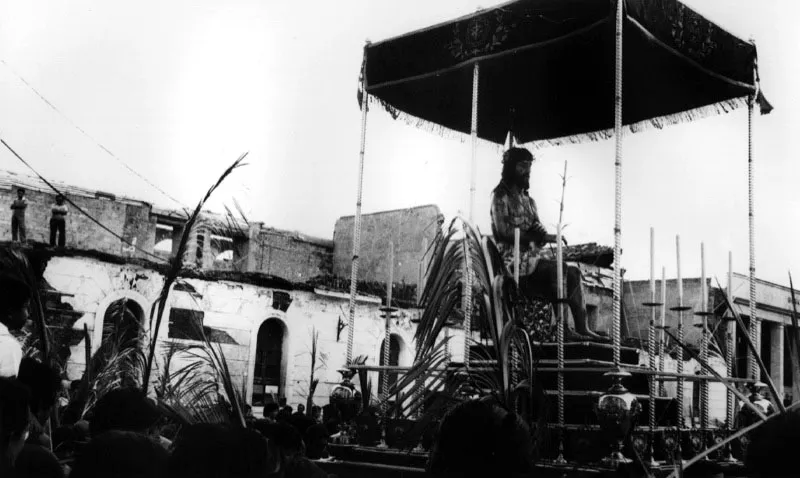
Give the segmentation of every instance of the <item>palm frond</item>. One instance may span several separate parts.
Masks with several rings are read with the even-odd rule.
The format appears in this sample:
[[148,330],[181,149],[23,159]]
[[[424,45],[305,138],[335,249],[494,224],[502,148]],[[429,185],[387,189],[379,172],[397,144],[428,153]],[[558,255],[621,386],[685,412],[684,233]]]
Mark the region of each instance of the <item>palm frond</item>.
[[722,376],[717,372],[693,350],[685,344],[679,340],[677,336],[666,329],[664,329],[665,333],[680,347],[700,364],[706,371],[710,373],[718,380],[741,401],[752,410],[763,420],[765,416],[763,412],[738,390],[734,383]]
[[[359,378],[359,384],[362,401],[362,410],[366,410],[370,405],[372,394],[373,385],[367,370],[362,369],[358,369],[357,374]],[[353,359],[352,365],[365,365],[369,357],[365,355],[359,355]]]
[[[741,333],[742,336],[756,362],[761,370],[761,374],[767,385],[773,397],[773,401],[781,412],[785,411],[785,407],[783,403],[782,399],[779,395],[769,372],[760,356],[760,351],[755,346],[747,333]],[[740,328],[743,332],[747,331],[740,316],[728,299],[727,294],[723,294],[722,296],[728,309],[735,319]],[[717,279],[718,288],[723,288]]]
[[52,337],[46,325],[44,310],[39,288],[39,280],[30,262],[22,251],[13,247],[3,249],[0,253],[0,269],[4,276],[24,284],[29,290],[31,294],[31,305],[30,309],[33,326],[33,336],[37,339],[33,342],[37,345],[43,358],[51,363],[57,363],[57,359],[52,352]]
[[[199,202],[184,226],[184,230],[175,255],[171,260],[169,269],[165,276],[165,281],[158,298],[154,303],[150,318],[151,325],[150,332],[151,340],[143,377],[143,389],[146,393],[148,388],[160,329],[167,301],[171,288],[178,278],[183,268],[184,258],[193,229],[205,204],[214,192],[234,170],[244,165],[243,161],[248,154],[244,153],[226,169],[218,179],[215,184],[210,187],[206,194]],[[156,313],[155,320],[153,324],[153,313]]]
[[791,273],[790,271],[789,279],[792,303],[792,312],[791,316],[792,324],[792,328],[785,328],[785,332],[787,339],[787,344],[790,354],[790,364],[792,376],[792,396],[794,400],[800,399],[800,323],[798,323],[797,301]]

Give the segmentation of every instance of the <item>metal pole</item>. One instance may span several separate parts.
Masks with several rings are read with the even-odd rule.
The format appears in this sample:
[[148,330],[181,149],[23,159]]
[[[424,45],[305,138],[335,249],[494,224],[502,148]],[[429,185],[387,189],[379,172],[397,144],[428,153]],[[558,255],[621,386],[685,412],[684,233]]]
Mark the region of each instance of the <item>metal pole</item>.
[[[750,323],[749,330],[751,342],[760,350],[760,323],[757,317],[756,304],[756,281],[755,242],[754,203],[754,151],[753,144],[754,112],[757,95],[757,91],[749,98],[748,119],[748,187],[749,209],[749,307]],[[760,377],[760,371],[754,355],[750,353],[749,367],[751,377],[757,381]],[[754,68],[754,83],[758,89],[756,81],[756,72]]]
[[[659,343],[659,372],[664,372],[665,364],[665,333],[664,329],[665,327],[666,305],[666,268],[662,266],[661,293],[660,322],[660,330],[661,328]],[[659,396],[666,396],[663,378],[659,383]]]
[[464,230],[465,236],[463,240],[464,256],[464,268],[463,272],[464,280],[464,284],[462,296],[462,307],[464,314],[464,320],[463,324],[464,330],[464,364],[465,368],[469,368],[471,339],[472,335],[471,330],[472,298],[472,277],[471,256],[467,234],[467,226],[464,224]]
[[[390,241],[389,248],[389,261],[387,287],[387,295],[385,309],[385,332],[383,352],[383,365],[390,365],[390,355],[391,325],[390,321],[392,316],[393,275],[394,257],[394,244]],[[382,376],[381,385],[381,395],[385,405],[388,396],[389,382],[389,374],[385,371]],[[386,413],[386,407],[383,408],[384,416]]]
[[564,396],[565,388],[563,367],[564,369],[564,333],[565,329],[564,292],[563,250],[562,239],[562,226],[560,222],[557,226],[556,245],[557,281],[557,361],[559,370],[557,376],[557,389],[558,394],[557,398],[559,435],[559,453],[556,459],[556,463],[562,464],[566,463],[563,453],[564,449],[564,430],[565,422],[564,409],[565,405],[564,400]]
[[614,125],[615,145],[615,212],[614,245],[613,320],[612,324],[613,346],[613,356],[615,368],[620,366],[621,328],[621,260],[622,246],[621,242],[622,204],[622,136],[623,132],[622,125],[622,72],[623,60],[622,56],[623,50],[623,0],[617,0],[616,11],[616,33],[615,76],[615,121]]
[[520,230],[518,226],[514,230],[514,254],[513,258],[514,262],[514,271],[513,271],[515,283],[519,286],[519,281],[520,273],[519,275],[520,261]]
[[[656,360],[657,351],[656,338],[656,307],[655,266],[655,247],[654,228],[650,227],[650,318],[648,344],[649,368],[655,371],[657,367]],[[655,465],[654,454],[654,449],[656,418],[656,377],[652,375],[649,378],[649,410],[650,454],[649,465]]]
[[[677,418],[678,428],[681,429],[684,427],[683,407],[684,401],[684,378],[682,377],[683,371],[683,347],[679,346],[677,353],[677,372],[679,375],[677,381],[676,399],[677,409]],[[676,236],[677,273],[678,301],[678,306],[675,308],[678,313],[678,340],[682,345],[684,341],[683,312],[684,312],[683,297],[683,285],[680,264],[680,238]]]
[[354,219],[354,225],[352,259],[350,287],[349,314],[348,332],[346,356],[346,362],[348,365],[352,363],[353,351],[357,289],[361,231],[361,218],[363,183],[363,176],[365,152],[366,131],[369,94],[367,90],[366,61],[366,50],[362,76],[362,89],[364,96],[362,106],[361,137],[359,160],[358,187],[357,192],[356,213]]
[[[730,319],[727,324],[727,344],[726,351],[727,373],[728,377],[732,377],[734,372],[736,322]],[[735,396],[728,390],[726,404],[726,422],[728,430],[732,430],[734,419]],[[728,303],[733,304],[732,287],[732,252],[729,250],[729,257],[728,278],[727,289],[726,293],[728,298]]]
[[476,62],[473,67],[472,103],[471,116],[471,139],[472,143],[471,160],[470,204],[469,209],[469,220],[472,224],[474,218],[475,200],[477,176],[477,143],[478,137],[477,133],[478,123],[478,118],[479,72],[480,68],[479,63]]
[[[703,363],[708,363],[708,341],[709,343],[708,319],[707,315],[708,311],[708,296],[706,280],[705,261],[704,244],[701,242],[701,309],[702,329],[701,358]],[[709,385],[708,381],[704,380],[700,382],[701,429],[704,431],[708,429],[709,425]]]
[[[464,272],[464,287],[462,297],[462,306],[464,313],[464,366],[468,369],[470,358],[471,326],[472,300],[472,284],[471,255],[468,246],[466,229],[465,225],[464,251],[465,255]],[[477,174],[477,151],[478,105],[479,73],[480,68],[477,62],[473,65],[473,77],[471,119],[471,134],[472,144],[470,198],[469,219],[470,223],[473,223],[475,197]]]

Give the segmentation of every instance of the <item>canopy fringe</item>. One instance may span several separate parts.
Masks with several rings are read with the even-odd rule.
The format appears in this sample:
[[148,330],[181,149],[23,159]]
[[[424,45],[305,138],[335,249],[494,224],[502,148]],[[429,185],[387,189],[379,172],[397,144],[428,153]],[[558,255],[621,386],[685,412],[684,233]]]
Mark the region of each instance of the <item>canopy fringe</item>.
[[[654,129],[662,129],[667,126],[690,122],[713,116],[725,114],[748,105],[748,96],[728,100],[694,109],[650,119],[624,126],[632,133],[638,133]],[[579,144],[609,139],[613,137],[613,127],[609,129],[564,137],[526,143],[525,146],[535,150],[570,144]]]
[[[380,105],[395,120],[399,120],[412,127],[431,133],[448,140],[456,140],[461,143],[465,143],[471,139],[471,134],[464,133],[401,111],[390,104],[370,94],[369,99],[370,103]],[[498,153],[502,153],[504,145],[491,142],[479,137],[478,139],[481,144],[487,145],[497,150]]]
[[[748,97],[745,96],[678,113],[650,119],[624,126],[631,132],[638,133],[654,129],[662,129],[666,126],[690,122],[713,116],[726,114],[748,105]],[[390,114],[393,119],[402,121],[411,126],[447,139],[455,139],[462,143],[467,142],[471,138],[469,134],[454,130],[438,124],[401,111],[387,102],[369,94],[369,101],[373,104],[378,104]],[[613,138],[613,128],[563,137],[525,143],[520,145],[535,150],[572,144],[580,144],[605,140]],[[491,145],[501,152],[504,146],[479,138],[482,143]]]

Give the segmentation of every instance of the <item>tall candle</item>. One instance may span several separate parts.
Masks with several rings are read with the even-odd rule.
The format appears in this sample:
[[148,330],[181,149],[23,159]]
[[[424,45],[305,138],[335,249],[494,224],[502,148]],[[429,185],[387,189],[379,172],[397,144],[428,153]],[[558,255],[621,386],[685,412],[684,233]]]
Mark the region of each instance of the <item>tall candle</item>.
[[652,226],[650,229],[650,282],[651,302],[655,302],[655,268],[654,259],[655,255],[654,248],[654,229]]
[[394,246],[393,242],[390,242],[389,246],[389,265],[388,274],[387,291],[387,295],[386,306],[390,308],[392,303],[393,281],[394,257]]
[[[661,292],[661,304],[660,324],[663,329],[665,323],[666,301],[666,268],[662,267]],[[664,339],[664,332],[662,332],[662,342]]]
[[729,251],[729,261],[728,272],[727,293],[728,300],[732,305],[732,251]]
[[705,258],[704,247],[704,243],[701,242],[701,306],[701,312],[707,312],[707,306],[708,294],[706,280]]

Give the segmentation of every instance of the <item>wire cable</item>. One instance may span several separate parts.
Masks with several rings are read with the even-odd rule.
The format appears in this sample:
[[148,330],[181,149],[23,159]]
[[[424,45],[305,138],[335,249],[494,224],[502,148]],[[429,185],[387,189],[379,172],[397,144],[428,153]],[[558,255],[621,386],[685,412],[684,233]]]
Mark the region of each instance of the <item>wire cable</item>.
[[129,246],[161,262],[168,262],[163,258],[141,248],[116,233],[88,213],[76,204],[45,178],[12,148],[8,144],[5,140],[0,139],[0,142],[15,156],[57,194],[61,195],[71,205],[79,212],[88,218],[110,234]]
[[68,117],[26,80],[7,64],[5,60],[0,59],[0,62],[23,83],[29,88],[46,104],[72,126],[79,131],[97,146],[119,162],[128,170],[146,183],[151,187],[159,192],[186,210],[187,206],[157,186],[141,174],[136,171],[124,161],[99,142]]

